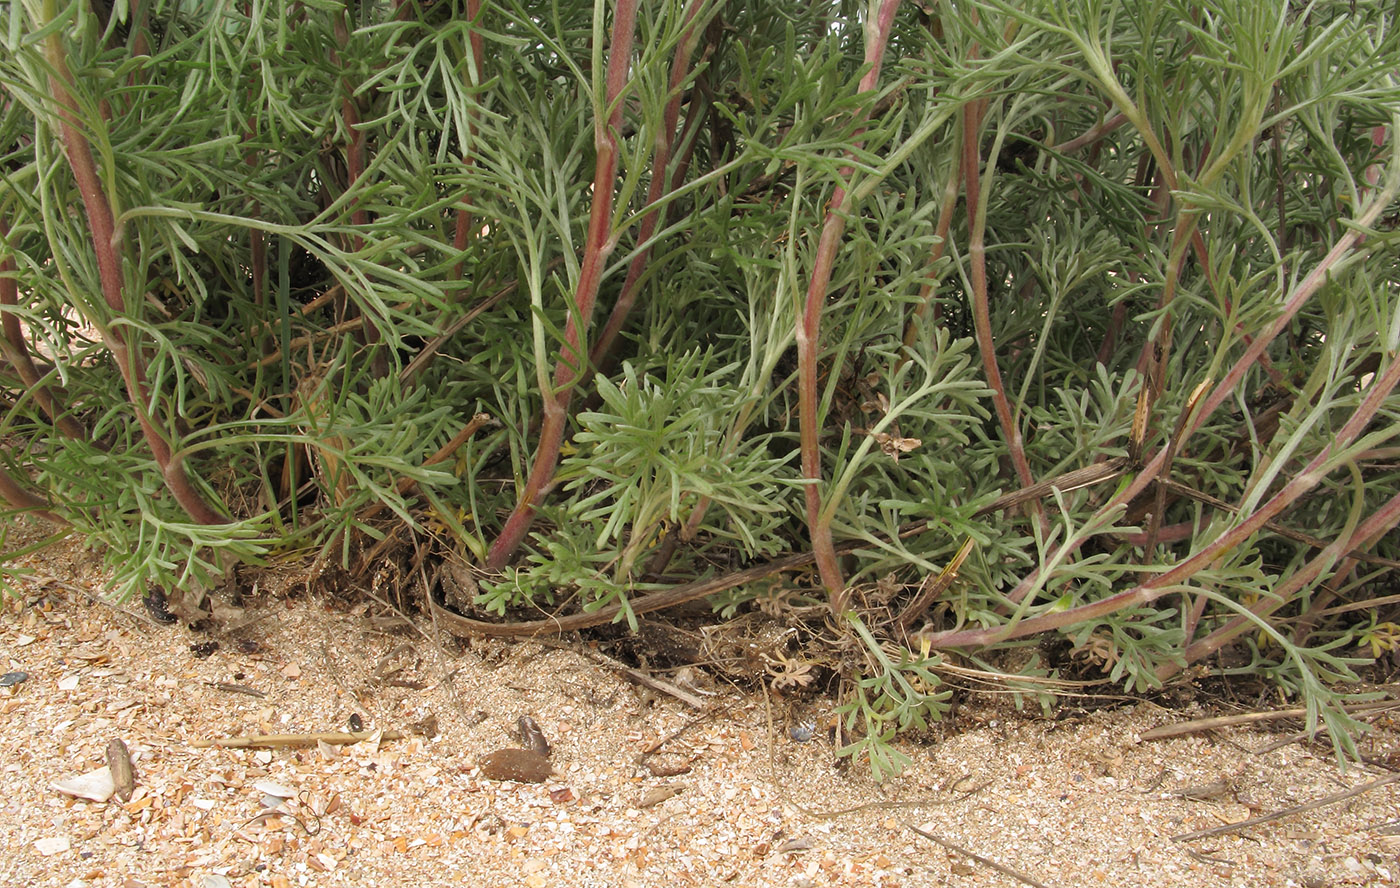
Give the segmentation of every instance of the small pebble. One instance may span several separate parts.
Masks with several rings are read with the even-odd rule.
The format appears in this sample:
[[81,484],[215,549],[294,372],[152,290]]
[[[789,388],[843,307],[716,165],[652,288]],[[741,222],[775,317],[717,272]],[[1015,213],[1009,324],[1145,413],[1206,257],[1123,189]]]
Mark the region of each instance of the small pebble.
[[533,750],[514,748],[502,748],[480,757],[478,764],[483,777],[494,780],[539,783],[543,782],[551,776],[553,769],[548,759]]
[[804,722],[793,726],[789,732],[792,739],[800,743],[804,743],[810,741],[815,734],[816,727],[814,722]]
[[108,766],[113,782],[116,795],[121,802],[130,801],[135,788],[135,774],[132,764],[132,757],[127,745],[118,737],[109,742],[106,751]]
[[0,675],[0,688],[16,686],[26,681],[29,677],[27,673],[20,671],[13,671]]

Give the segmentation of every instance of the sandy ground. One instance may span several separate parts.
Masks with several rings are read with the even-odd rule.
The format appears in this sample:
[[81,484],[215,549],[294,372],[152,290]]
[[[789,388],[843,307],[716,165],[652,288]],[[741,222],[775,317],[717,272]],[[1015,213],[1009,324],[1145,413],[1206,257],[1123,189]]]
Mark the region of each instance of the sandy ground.
[[[28,675],[0,692],[0,883],[9,886],[348,886],[352,885],[631,886],[1094,886],[1323,886],[1400,884],[1400,782],[1377,785],[1346,799],[1255,825],[1241,823],[1391,778],[1400,766],[1400,720],[1383,713],[1361,748],[1374,762],[1340,769],[1327,744],[1282,743],[1297,726],[1286,721],[1144,742],[1147,730],[1221,712],[1194,705],[1171,711],[1142,701],[1111,710],[1051,719],[992,698],[969,700],[952,723],[899,746],[914,762],[903,775],[877,785],[862,767],[839,764],[821,727],[806,743],[792,738],[791,727],[830,719],[832,701],[767,699],[722,686],[696,689],[704,710],[639,686],[587,649],[434,637],[432,626],[393,627],[378,606],[261,594],[210,634],[155,624],[137,601],[119,609],[91,600],[102,588],[75,566],[40,558],[0,617],[0,672]],[[504,780],[481,760],[491,751],[522,744],[512,733],[522,715],[534,717],[551,745],[553,774],[537,784]],[[115,738],[135,754],[135,788],[127,800],[92,801],[65,795],[54,783],[105,768]],[[250,735],[346,731],[353,715],[365,731],[403,732],[404,738],[272,748],[200,748],[197,742]],[[1229,831],[1186,841],[1181,834],[1217,828]]]

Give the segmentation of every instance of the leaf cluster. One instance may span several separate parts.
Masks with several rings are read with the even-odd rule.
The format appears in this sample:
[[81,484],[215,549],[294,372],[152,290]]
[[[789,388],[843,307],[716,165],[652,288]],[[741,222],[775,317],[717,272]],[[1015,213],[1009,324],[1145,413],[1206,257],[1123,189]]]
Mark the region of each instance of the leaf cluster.
[[[617,0],[612,4],[455,0],[407,3],[19,0],[0,10],[0,489],[12,512],[38,514],[105,552],[117,595],[214,586],[237,565],[313,557],[363,575],[396,539],[485,566],[476,606],[495,614],[548,606],[620,607],[657,588],[832,544],[810,597],[837,602],[839,633],[862,654],[840,679],[847,748],[882,775],[900,767],[893,739],[940,716],[958,655],[1011,672],[1030,643],[1069,653],[1023,665],[1023,680],[1107,680],[1141,693],[1181,679],[1188,667],[1262,676],[1303,699],[1345,751],[1356,729],[1339,708],[1359,665],[1392,652],[1400,514],[1400,294],[1395,197],[1400,188],[1400,51],[1394,3],[1116,0],[901,4]],[[730,613],[762,594],[756,583],[715,600]]]

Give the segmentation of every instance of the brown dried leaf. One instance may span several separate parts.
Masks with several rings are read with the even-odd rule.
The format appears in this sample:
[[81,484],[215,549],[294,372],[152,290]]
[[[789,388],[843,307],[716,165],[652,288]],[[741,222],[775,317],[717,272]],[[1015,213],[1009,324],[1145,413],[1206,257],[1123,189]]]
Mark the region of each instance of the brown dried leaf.
[[921,439],[902,437],[883,432],[877,432],[872,435],[883,452],[897,462],[901,454],[911,452],[922,444]]

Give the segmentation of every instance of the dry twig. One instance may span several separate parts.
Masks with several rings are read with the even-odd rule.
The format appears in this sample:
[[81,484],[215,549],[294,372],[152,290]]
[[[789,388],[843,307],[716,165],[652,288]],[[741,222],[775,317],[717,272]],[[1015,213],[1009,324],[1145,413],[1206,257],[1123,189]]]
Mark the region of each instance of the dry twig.
[[1044,884],[1031,877],[1011,868],[979,855],[963,847],[907,823],[903,824],[913,832],[932,841],[945,848],[967,857],[1013,879],[1036,888],[1049,888]]
[[243,694],[257,698],[263,698],[267,697],[267,692],[245,685],[236,683],[217,681],[209,681],[204,684],[223,692]]
[[377,738],[384,740],[397,740],[406,737],[403,733],[396,731],[377,732],[315,732],[303,734],[270,734],[211,739],[200,739],[191,741],[191,746],[198,748],[295,748],[313,747],[322,742],[339,745],[347,745]]
[[[1206,718],[1154,728],[1141,733],[1140,740],[1147,741],[1165,739],[1229,727],[1306,716],[1308,711],[1304,708],[1256,712],[1237,715]],[[1400,707],[1400,701],[1384,700],[1351,705],[1342,708],[1349,714]]]
[[1371,781],[1358,787],[1323,797],[1310,802],[1239,822],[1208,829],[1194,831],[1173,836],[1173,841],[1186,841],[1244,830],[1250,827],[1341,802],[1374,789],[1400,780],[1400,771]]

